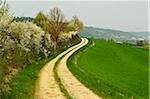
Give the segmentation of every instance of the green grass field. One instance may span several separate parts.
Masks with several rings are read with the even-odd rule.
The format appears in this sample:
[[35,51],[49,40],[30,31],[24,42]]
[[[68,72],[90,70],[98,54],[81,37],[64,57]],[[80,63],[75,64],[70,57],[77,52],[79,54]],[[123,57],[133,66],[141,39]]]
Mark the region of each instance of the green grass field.
[[148,87],[149,78],[148,80],[149,73],[148,50],[127,45],[123,44],[117,44],[110,41],[100,40],[96,39],[94,40],[95,44],[92,48],[91,45],[94,43],[90,40],[89,44],[80,50],[75,53],[68,61],[69,68],[74,75],[83,83],[88,87],[91,89],[100,96],[104,98],[123,99],[133,98],[138,99],[148,99],[149,94],[148,90],[149,86]]

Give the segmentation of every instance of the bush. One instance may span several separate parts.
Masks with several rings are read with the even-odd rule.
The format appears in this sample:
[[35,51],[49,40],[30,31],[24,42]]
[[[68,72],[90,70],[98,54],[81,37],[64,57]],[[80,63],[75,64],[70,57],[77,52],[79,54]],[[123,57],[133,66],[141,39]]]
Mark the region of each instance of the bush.
[[79,36],[75,36],[77,35],[74,28],[72,27],[68,27],[68,32],[64,34],[64,31],[60,31],[60,35],[56,35],[58,36],[58,41],[60,42],[55,43],[54,39],[52,42],[52,36],[56,34],[54,30],[54,34],[53,35],[46,30],[46,28],[45,23],[47,19],[46,18],[42,13],[37,16],[34,21],[34,23],[31,22],[19,21],[10,16],[7,4],[5,2],[1,2],[1,0],[0,1],[0,97],[2,91],[9,91],[9,83],[11,80],[12,75],[14,70],[24,68],[26,65],[42,59],[47,57],[56,51],[55,47],[58,45],[59,49],[70,46],[73,42],[80,41]]
[[[51,53],[51,52],[53,48],[53,42],[51,42],[50,35],[47,35],[42,29],[31,22],[15,22],[9,14],[8,8],[6,4],[0,2],[0,96],[3,91],[9,91],[9,82],[11,81],[12,73],[13,71],[11,70],[22,68],[28,64],[29,64],[44,57],[44,58],[49,55],[48,54],[47,52]],[[45,51],[46,50],[47,50],[49,51]]]

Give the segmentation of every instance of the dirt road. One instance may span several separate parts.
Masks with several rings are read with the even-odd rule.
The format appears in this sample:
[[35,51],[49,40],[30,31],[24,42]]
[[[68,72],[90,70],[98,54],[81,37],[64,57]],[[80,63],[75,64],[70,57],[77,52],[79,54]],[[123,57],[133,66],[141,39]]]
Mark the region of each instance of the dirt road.
[[87,39],[83,39],[85,40],[84,44],[83,44],[80,46],[74,49],[63,57],[58,65],[58,74],[62,82],[62,83],[73,98],[74,99],[100,99],[100,97],[99,97],[86,87],[78,80],[76,78],[69,70],[67,67],[67,64],[66,63],[68,58],[76,51],[87,44],[88,42],[88,40]]
[[39,74],[39,78],[36,83],[35,96],[36,99],[66,99],[66,98],[62,92],[61,92],[58,84],[54,77],[54,68],[56,64],[57,61],[63,56],[64,56],[61,60],[59,64],[58,65],[58,72],[57,70],[60,80],[61,78],[62,83],[71,96],[75,99],[100,99],[100,98],[87,88],[76,79],[72,74],[67,67],[66,62],[69,57],[70,56],[77,50],[82,47],[88,43],[88,40],[84,38],[82,38],[82,41],[78,44],[68,49],[62,53],[60,54],[55,58],[45,65],[41,70]]

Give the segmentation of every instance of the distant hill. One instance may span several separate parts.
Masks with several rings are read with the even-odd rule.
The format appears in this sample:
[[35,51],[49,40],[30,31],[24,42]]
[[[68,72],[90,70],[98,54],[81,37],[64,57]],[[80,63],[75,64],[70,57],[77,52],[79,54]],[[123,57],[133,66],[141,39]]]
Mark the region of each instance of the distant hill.
[[87,37],[101,38],[106,39],[114,39],[129,40],[134,40],[143,39],[147,39],[147,41],[149,37],[150,39],[149,34],[149,32],[127,32],[116,30],[109,29],[99,28],[90,27],[86,27],[82,30],[84,31],[81,31],[81,35]]

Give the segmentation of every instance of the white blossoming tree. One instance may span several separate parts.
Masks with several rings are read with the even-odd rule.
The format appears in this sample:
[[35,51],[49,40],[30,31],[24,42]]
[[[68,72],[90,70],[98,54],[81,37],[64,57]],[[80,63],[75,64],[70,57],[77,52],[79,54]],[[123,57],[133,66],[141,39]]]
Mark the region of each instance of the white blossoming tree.
[[[39,27],[31,22],[15,22],[9,14],[9,12],[7,4],[4,2],[0,2],[0,58],[5,58],[11,63],[13,62],[14,64],[13,65],[22,65],[24,64],[20,64],[23,60],[25,65],[28,61],[29,63],[40,58],[42,56],[48,56],[49,52],[50,54],[52,50],[54,45],[50,38],[50,34],[45,33],[42,28]],[[19,64],[16,63],[17,60]]]

